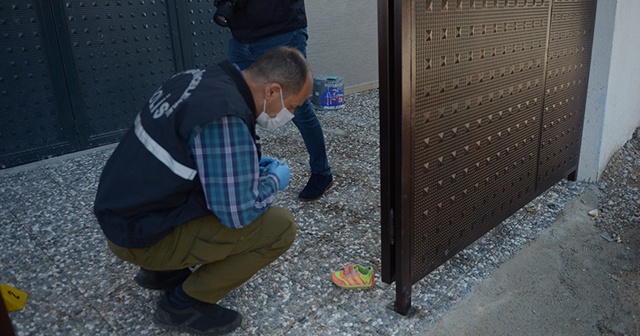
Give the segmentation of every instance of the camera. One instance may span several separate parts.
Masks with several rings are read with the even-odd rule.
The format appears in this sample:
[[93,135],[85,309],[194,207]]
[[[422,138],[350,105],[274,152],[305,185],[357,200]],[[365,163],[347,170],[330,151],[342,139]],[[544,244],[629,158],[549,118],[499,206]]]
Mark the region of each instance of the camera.
[[216,23],[217,24],[223,27],[227,27],[230,21],[233,19],[235,10],[238,8],[245,7],[247,0],[215,0],[214,5],[218,8],[214,14],[213,18]]

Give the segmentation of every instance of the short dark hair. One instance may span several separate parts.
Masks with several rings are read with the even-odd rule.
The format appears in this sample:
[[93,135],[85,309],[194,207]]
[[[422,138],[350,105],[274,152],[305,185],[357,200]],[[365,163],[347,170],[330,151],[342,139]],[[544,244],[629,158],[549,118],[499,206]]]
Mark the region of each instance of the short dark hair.
[[254,78],[265,83],[277,83],[281,85],[284,93],[295,94],[299,93],[305,84],[310,73],[310,68],[303,54],[297,49],[290,47],[277,47],[266,52],[259,57],[247,70]]

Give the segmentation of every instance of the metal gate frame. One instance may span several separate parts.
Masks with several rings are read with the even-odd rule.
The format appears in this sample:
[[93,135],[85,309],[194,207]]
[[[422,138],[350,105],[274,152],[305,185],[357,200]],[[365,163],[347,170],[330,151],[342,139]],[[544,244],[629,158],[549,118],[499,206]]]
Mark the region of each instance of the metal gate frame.
[[[396,299],[391,308],[405,315],[411,307],[411,286],[562,178],[575,179],[578,163],[597,0],[378,0],[380,103],[380,120],[382,280],[387,283],[396,282]],[[469,219],[468,208],[459,209],[467,224],[459,224],[449,216],[448,224],[439,222],[446,218],[417,213],[420,206],[439,198],[454,187],[443,186],[429,190],[429,198],[415,186],[428,184],[419,178],[443,173],[432,168],[433,158],[423,158],[436,150],[416,150],[418,141],[429,148],[437,134],[427,134],[427,138],[418,138],[419,131],[424,131],[424,120],[418,117],[433,112],[419,110],[418,102],[426,100],[418,95],[417,78],[440,62],[445,66],[447,56],[459,59],[461,54],[453,44],[444,49],[455,55],[430,54],[427,61],[417,58],[417,46],[427,34],[418,30],[417,15],[426,11],[444,16],[456,11],[475,10],[473,18],[478,19],[483,9],[529,10],[535,7],[537,15],[545,15],[542,20],[504,23],[499,29],[525,30],[535,26],[541,32],[546,29],[543,40],[538,43],[512,41],[513,52],[526,53],[525,48],[536,49],[541,62],[529,61],[512,66],[510,74],[525,71],[535,74],[535,80],[512,85],[508,94],[530,90],[538,95],[505,110],[505,115],[526,111],[532,118],[504,126],[510,134],[528,126],[530,134],[524,140],[501,147],[495,144],[508,132],[504,130],[483,139],[473,139],[478,148],[498,146],[487,159],[486,166],[526,147],[522,160],[495,172],[495,176],[486,176],[486,189],[475,183],[476,199],[485,201],[473,203],[473,213],[482,219]],[[458,22],[456,27],[431,27],[434,38],[459,37],[461,32],[484,34],[489,27],[475,23],[465,26]],[[467,75],[467,85],[474,84],[478,105],[494,102],[493,95],[488,99],[483,90],[482,77],[469,79]],[[442,237],[442,231],[451,231],[445,253],[440,249],[427,253]],[[450,131],[453,118],[442,112],[439,117],[449,121],[439,134],[441,143],[447,130],[455,139],[457,127]],[[462,207],[460,200],[474,187],[470,185],[462,194],[454,194],[449,205]],[[434,79],[433,87],[456,94],[467,91],[456,91],[441,85],[442,78]],[[454,171],[450,178],[457,183],[469,183],[458,175],[472,175],[466,168],[463,174]],[[470,148],[455,142],[451,151],[454,161],[463,156],[455,148]],[[469,52],[469,59],[478,58],[474,50]],[[450,104],[452,97],[438,96]],[[425,163],[427,174],[418,169]],[[489,124],[496,114],[489,112]],[[440,231],[440,226],[454,229]],[[479,57],[485,57],[483,46]],[[478,125],[486,115],[478,117]],[[454,208],[448,214],[458,214]],[[440,164],[447,160],[440,156]],[[443,19],[449,25],[453,20]]]

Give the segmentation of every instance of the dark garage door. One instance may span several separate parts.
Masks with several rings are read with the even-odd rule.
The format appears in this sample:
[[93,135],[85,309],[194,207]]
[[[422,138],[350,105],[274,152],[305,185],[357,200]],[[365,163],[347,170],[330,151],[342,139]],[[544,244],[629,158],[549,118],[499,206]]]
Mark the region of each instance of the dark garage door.
[[177,0],[155,1],[64,1],[60,0],[22,1],[3,1],[0,5],[0,21],[2,45],[0,52],[0,168],[13,166],[53,156],[116,142],[131,123],[132,119],[147,98],[171,73],[188,68],[201,67],[223,60],[229,33],[213,23],[214,1],[185,1]]

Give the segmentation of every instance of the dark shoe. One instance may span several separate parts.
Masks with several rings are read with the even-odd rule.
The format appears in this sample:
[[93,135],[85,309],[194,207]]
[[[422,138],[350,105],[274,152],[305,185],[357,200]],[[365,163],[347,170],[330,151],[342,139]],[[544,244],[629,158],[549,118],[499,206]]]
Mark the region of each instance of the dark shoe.
[[153,271],[145,269],[141,267],[138,273],[134,278],[134,281],[141,287],[154,290],[167,290],[175,287],[184,282],[191,274],[191,270],[188,268],[179,270],[163,271]]
[[153,318],[154,323],[159,326],[164,328],[202,335],[220,335],[228,333],[236,329],[242,323],[242,315],[236,311],[224,308],[216,304],[211,304],[199,301],[194,305],[190,307],[182,309],[178,309],[171,306],[165,293],[161,298]]
[[333,179],[332,175],[323,175],[312,173],[312,174],[305,188],[301,192],[298,197],[301,200],[306,202],[315,200],[319,198],[331,187],[333,183]]

